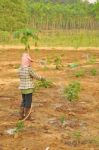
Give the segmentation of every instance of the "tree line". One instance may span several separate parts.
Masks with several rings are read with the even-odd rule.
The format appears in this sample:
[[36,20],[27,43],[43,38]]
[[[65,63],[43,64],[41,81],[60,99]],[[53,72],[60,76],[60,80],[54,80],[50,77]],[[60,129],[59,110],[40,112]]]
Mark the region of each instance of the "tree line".
[[94,30],[98,29],[99,25],[99,2],[97,1],[96,3],[92,4],[88,3],[87,1],[75,0],[16,0],[0,0],[0,31],[5,31],[12,32],[18,29],[28,27],[33,28],[37,28],[41,30],[56,30],[75,29],[87,29]]

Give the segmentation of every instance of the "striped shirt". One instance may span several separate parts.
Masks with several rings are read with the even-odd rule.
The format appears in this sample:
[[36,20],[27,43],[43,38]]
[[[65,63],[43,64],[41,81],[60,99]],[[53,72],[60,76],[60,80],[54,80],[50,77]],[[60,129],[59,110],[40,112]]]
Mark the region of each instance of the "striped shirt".
[[19,89],[29,89],[34,87],[33,80],[34,79],[41,80],[42,79],[41,76],[40,76],[34,71],[33,71],[31,67],[22,67],[22,65],[19,69],[20,83]]

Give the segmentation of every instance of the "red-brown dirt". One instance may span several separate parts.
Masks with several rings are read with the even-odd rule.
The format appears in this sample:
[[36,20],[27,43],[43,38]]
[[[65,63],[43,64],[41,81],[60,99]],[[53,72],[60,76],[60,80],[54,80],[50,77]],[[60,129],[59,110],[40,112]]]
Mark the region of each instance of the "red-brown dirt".
[[[37,52],[32,49],[30,53],[32,58],[36,61],[40,61],[43,59],[47,58],[51,59],[52,63],[47,65],[47,68],[40,64],[34,63],[32,67],[40,74],[48,79],[53,80],[54,84],[52,88],[42,88],[33,94],[33,106],[32,115],[35,119],[34,122],[26,121],[24,130],[16,137],[14,137],[5,133],[6,130],[15,127],[19,117],[19,108],[21,101],[21,96],[20,92],[18,88],[19,84],[18,69],[19,64],[20,66],[21,55],[23,50],[12,49],[10,50],[2,50],[1,48],[0,53],[0,150],[47,150],[47,146],[49,148],[48,150],[99,150],[99,74],[96,75],[97,76],[92,76],[90,72],[90,68],[96,68],[99,73],[99,55],[99,51],[95,50],[79,51],[53,50],[41,50]],[[69,102],[64,98],[63,93],[64,86],[69,85],[67,84],[74,80],[79,80],[81,84],[81,90],[78,101],[74,103]],[[63,67],[59,70],[55,70],[55,65],[53,64],[53,60],[57,55],[62,57],[62,61]],[[75,77],[75,72],[81,69],[85,69],[85,75],[79,78]],[[96,62],[93,64],[87,64],[86,61],[91,56],[96,56]],[[68,63],[72,63],[75,62],[79,62],[79,66],[75,68],[68,67]],[[63,124],[60,120],[64,116],[65,120]],[[80,131],[81,136],[76,136]]]

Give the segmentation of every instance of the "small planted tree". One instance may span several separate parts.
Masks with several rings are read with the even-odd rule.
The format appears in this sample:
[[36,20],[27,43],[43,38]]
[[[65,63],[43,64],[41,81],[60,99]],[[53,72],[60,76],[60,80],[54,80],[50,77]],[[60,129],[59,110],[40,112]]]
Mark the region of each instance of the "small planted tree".
[[16,128],[10,130],[13,130],[9,132],[12,132],[9,134],[13,134],[15,139],[16,138],[17,138],[19,133],[23,131],[25,127],[24,122],[25,121],[17,121],[16,124]]
[[37,81],[35,84],[34,92],[35,91],[36,91],[41,88],[51,88],[53,85],[52,81],[47,80],[43,80],[41,81]]
[[62,62],[61,58],[57,56],[54,61],[54,63],[56,67],[57,71],[58,70],[62,67]]
[[81,139],[82,135],[81,131],[74,131],[71,136],[71,137],[76,145],[77,145],[81,143]]
[[47,57],[47,63],[49,66],[52,62],[52,58],[51,57]]
[[90,72],[92,76],[96,76],[97,74],[97,70],[94,68],[93,67],[90,71]]
[[14,33],[14,37],[20,40],[21,42],[21,43],[25,45],[25,50],[28,50],[29,53],[30,47],[30,41],[31,39],[35,41],[35,47],[37,45],[38,37],[38,32],[35,28],[34,30],[26,28],[27,29],[21,29],[15,32]]
[[64,115],[63,114],[60,118],[60,122],[63,124],[65,120],[66,119]]
[[65,87],[64,91],[64,95],[66,99],[72,102],[73,101],[74,101],[78,100],[79,96],[79,93],[81,89],[81,86],[79,82],[77,81],[75,81],[69,84],[69,85]]
[[84,76],[85,72],[84,70],[80,70],[76,72],[75,75],[77,78],[82,77]]
[[24,129],[25,125],[24,126],[24,121],[18,121],[16,124],[16,131],[17,133],[22,131]]

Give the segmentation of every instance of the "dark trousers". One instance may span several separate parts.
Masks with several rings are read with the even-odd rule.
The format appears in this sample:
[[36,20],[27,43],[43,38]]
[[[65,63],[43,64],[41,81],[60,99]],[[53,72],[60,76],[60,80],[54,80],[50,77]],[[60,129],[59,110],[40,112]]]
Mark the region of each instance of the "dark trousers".
[[21,107],[27,108],[31,108],[32,100],[32,93],[28,93],[30,94],[22,94],[22,100]]

